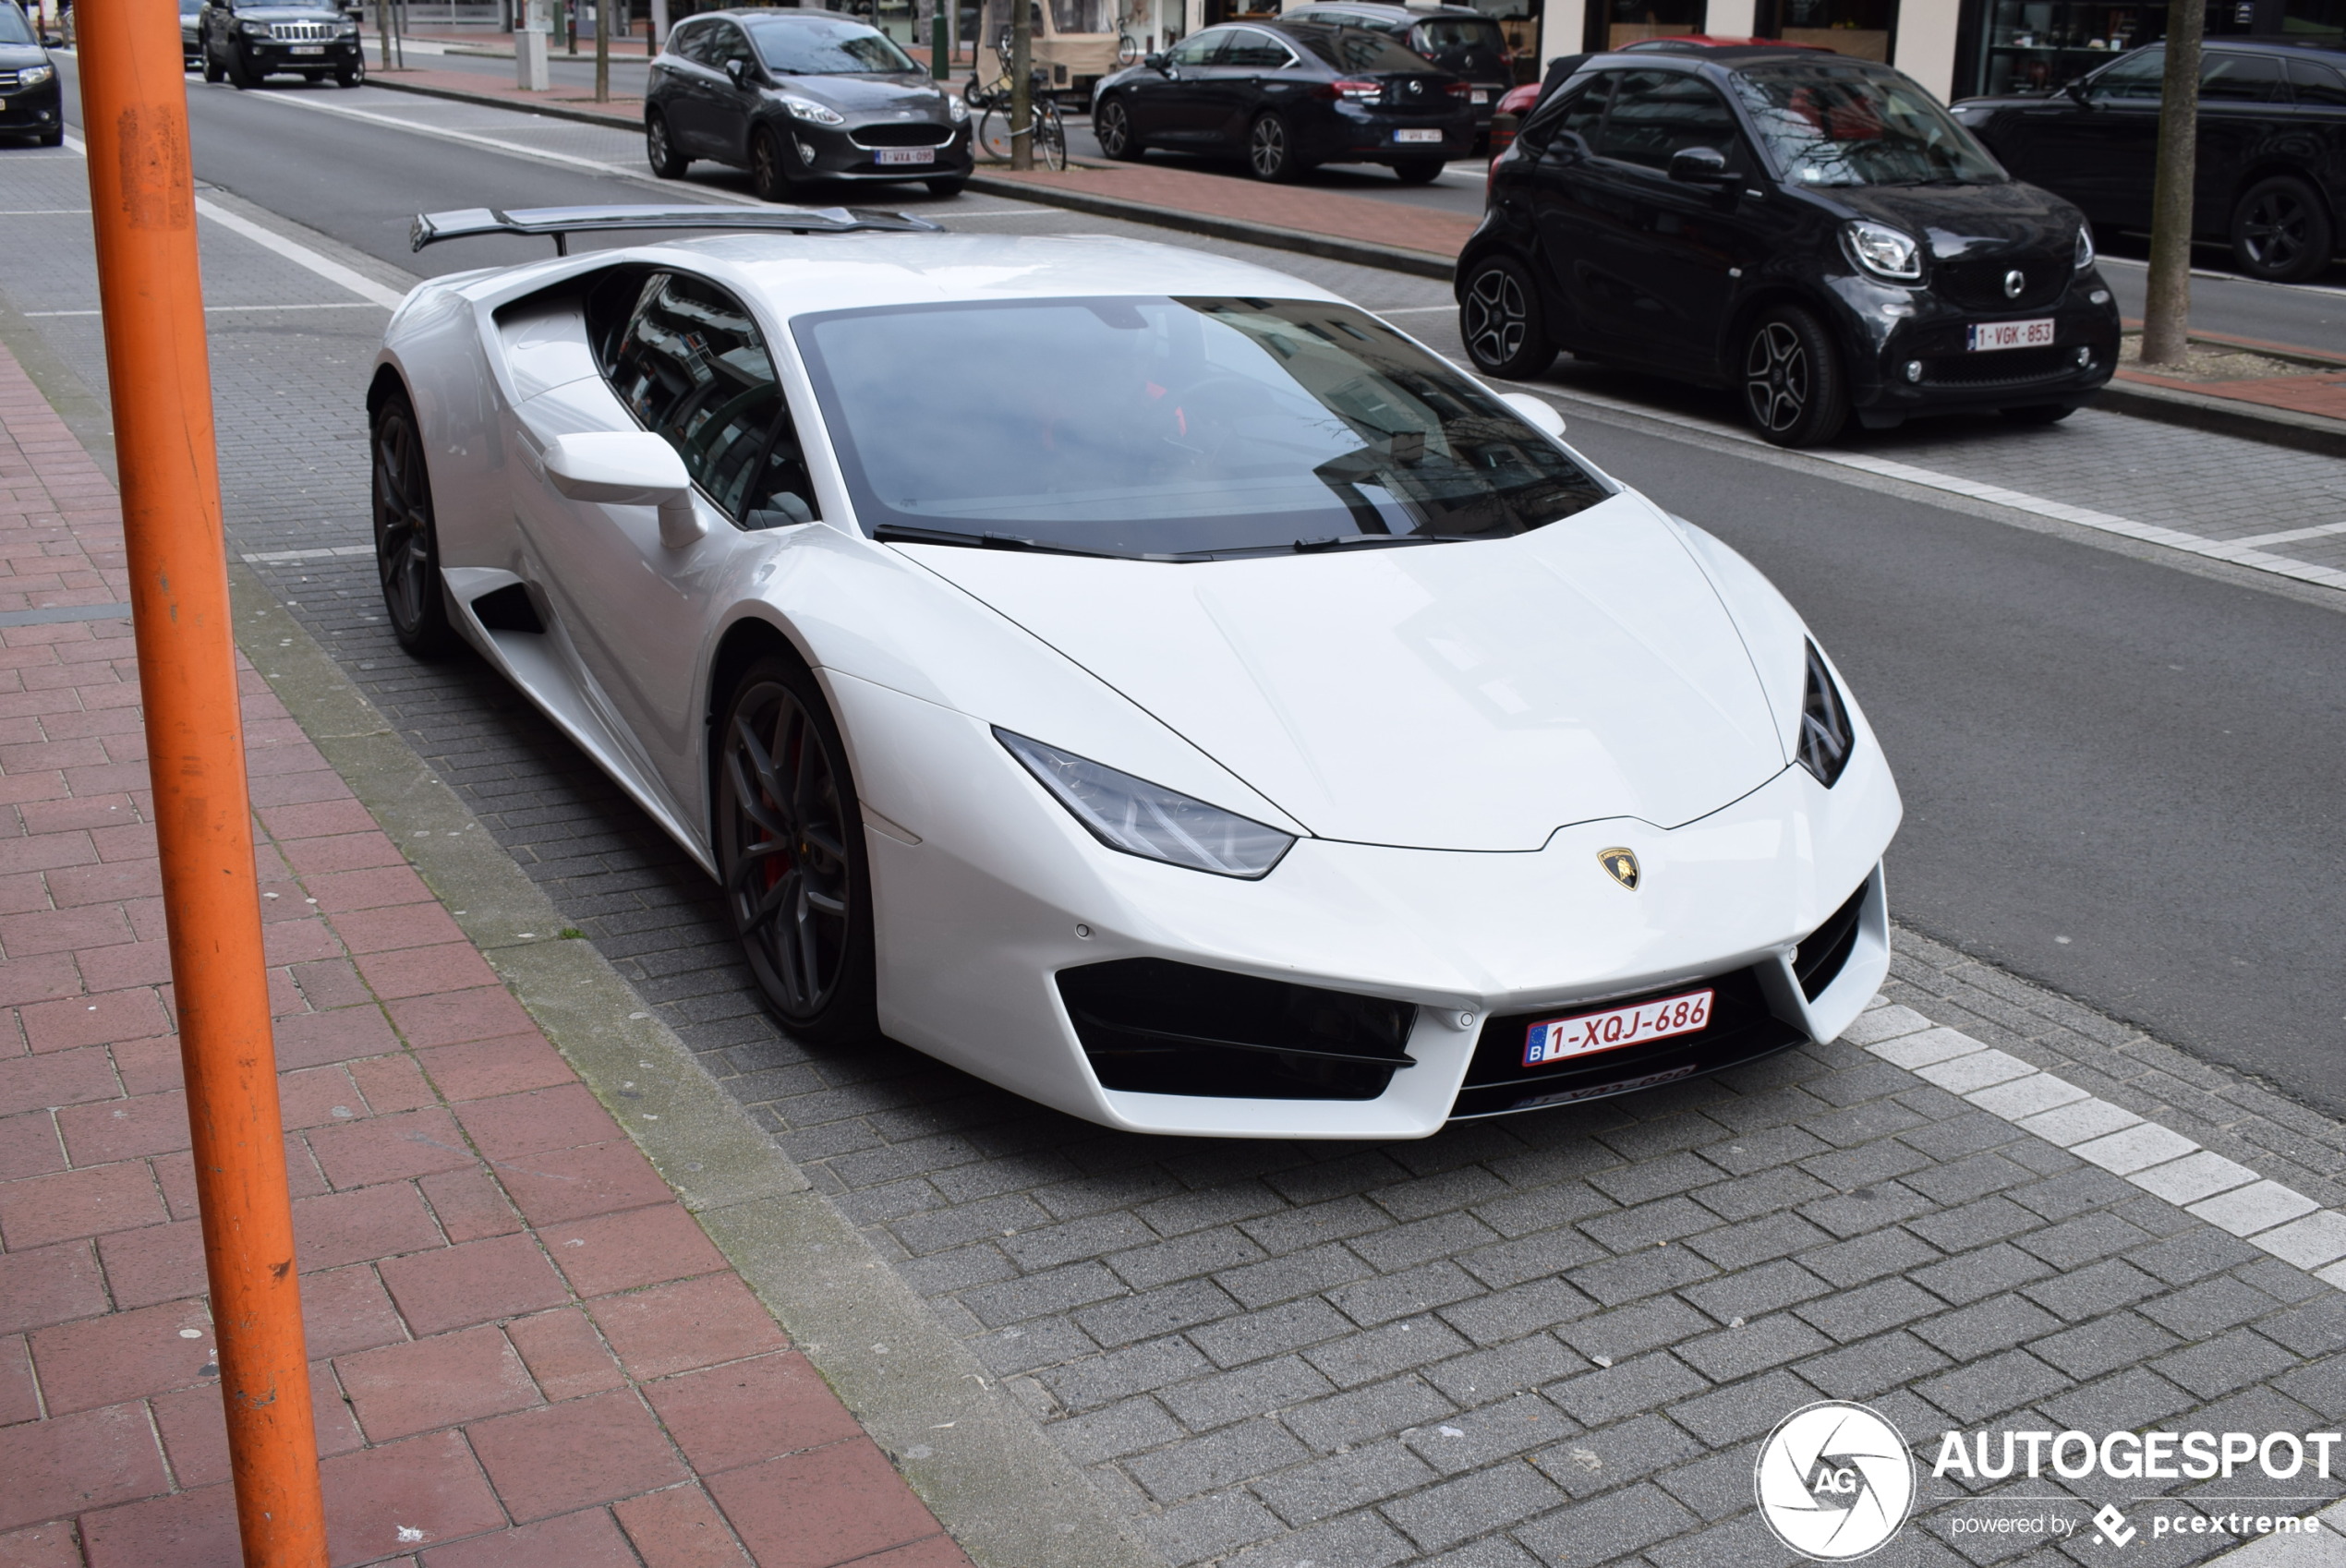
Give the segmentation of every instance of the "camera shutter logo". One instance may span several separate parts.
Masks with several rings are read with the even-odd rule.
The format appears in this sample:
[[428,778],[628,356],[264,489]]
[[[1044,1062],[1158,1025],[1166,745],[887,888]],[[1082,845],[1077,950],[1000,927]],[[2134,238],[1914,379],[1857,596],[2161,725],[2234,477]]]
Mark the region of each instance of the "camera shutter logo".
[[1803,1407],[1780,1423],[1762,1444],[1755,1469],[1755,1491],[1761,1516],[1780,1541],[1799,1554],[1820,1562],[1844,1562],[1867,1556],[1893,1538],[1906,1521],[1914,1501],[1916,1478],[1907,1445],[1892,1423],[1864,1405],[1842,1402],[1824,1402]]

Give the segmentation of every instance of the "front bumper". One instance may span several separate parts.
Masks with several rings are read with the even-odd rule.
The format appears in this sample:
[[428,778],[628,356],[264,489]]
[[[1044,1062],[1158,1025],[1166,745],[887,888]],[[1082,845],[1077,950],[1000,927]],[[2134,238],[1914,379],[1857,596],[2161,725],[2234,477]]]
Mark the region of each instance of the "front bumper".
[[[1852,403],[1869,424],[1890,423],[1905,415],[2085,401],[2111,379],[2117,364],[2121,332],[2119,307],[2095,268],[2074,275],[2060,298],[2034,309],[1984,311],[1958,307],[1922,288],[1901,288],[1854,276],[1830,280],[1851,344]],[[2039,347],[1974,353],[1967,346],[1968,330],[1977,324],[2047,319],[2055,322],[2053,342]]]
[[[1386,163],[1437,156],[1446,161],[1469,157],[1479,130],[1474,112],[1467,106],[1443,113],[1406,115],[1372,110],[1348,103],[1340,103],[1325,116],[1312,116],[1310,124],[1298,127],[1299,151],[1311,163],[1373,162]],[[1401,129],[1440,131],[1439,142],[1396,142],[1395,134]]]
[[[358,37],[299,42],[245,37],[236,45],[248,70],[255,76],[338,70],[363,65],[363,41]],[[307,49],[318,50],[316,54],[296,53]]]
[[0,135],[31,134],[56,130],[62,125],[61,85],[55,77],[35,86],[0,91]]
[[777,132],[791,139],[803,175],[811,178],[880,181],[901,181],[967,175],[974,164],[972,127],[966,123],[952,127],[949,140],[929,150],[934,160],[927,163],[883,163],[882,153],[920,150],[865,146],[857,139],[858,126],[829,127],[807,123],[784,115],[769,122]]
[[[1626,1092],[1839,1033],[1878,989],[1889,963],[1878,865],[1901,814],[1896,788],[1869,730],[1832,790],[1791,766],[1746,797],[1675,831],[1619,818],[1562,827],[1538,852],[1465,854],[1304,838],[1259,883],[1206,875],[1106,851],[1008,759],[983,722],[851,677],[826,673],[833,703],[853,744],[860,793],[889,826],[867,826],[877,936],[880,1023],[891,1036],[1021,1094],[1093,1122],[1136,1131],[1194,1136],[1337,1139],[1425,1138],[1454,1118]],[[1105,1089],[1061,991],[1061,972],[1127,959],[1154,959],[1415,1006],[1406,1067],[1371,1099],[1247,1098]],[[1507,1087],[1508,1072],[1469,1071],[1487,1029],[1503,1054],[1528,1016],[1560,1017],[1674,987],[1693,990],[1741,972],[1760,991],[1773,1028],[1713,1041],[1709,1059],[1655,1061],[1687,1042],[1561,1063],[1553,1086]],[[1806,996],[1790,969],[1795,950],[1863,888],[1858,935],[1818,995]],[[1630,847],[1645,866],[1639,888],[1630,893],[1603,875],[1599,850]]]

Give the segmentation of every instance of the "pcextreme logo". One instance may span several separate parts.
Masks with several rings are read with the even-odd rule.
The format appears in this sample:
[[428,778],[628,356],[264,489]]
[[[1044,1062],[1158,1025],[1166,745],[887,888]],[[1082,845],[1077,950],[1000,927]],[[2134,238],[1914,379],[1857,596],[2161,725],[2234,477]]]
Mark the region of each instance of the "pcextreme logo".
[[1773,1534],[1789,1549],[1817,1562],[1845,1562],[1869,1555],[1894,1537],[1909,1515],[1917,1490],[1914,1466],[1905,1442],[1891,1422],[1865,1405],[1843,1402],[1821,1402],[1800,1408],[1777,1426],[1761,1446],[1755,1468],[1755,1491],[1760,1514]]

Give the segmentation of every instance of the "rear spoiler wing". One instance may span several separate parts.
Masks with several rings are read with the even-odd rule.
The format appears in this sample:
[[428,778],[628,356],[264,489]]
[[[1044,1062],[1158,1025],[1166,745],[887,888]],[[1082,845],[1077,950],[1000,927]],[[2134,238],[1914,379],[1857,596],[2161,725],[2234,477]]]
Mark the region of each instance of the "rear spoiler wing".
[[544,235],[553,237],[558,255],[568,255],[568,235],[585,231],[742,230],[804,235],[858,232],[944,232],[937,223],[901,213],[849,208],[745,207],[708,204],[585,206],[520,210],[473,209],[417,215],[411,228],[411,248],[416,251],[443,240],[489,235]]

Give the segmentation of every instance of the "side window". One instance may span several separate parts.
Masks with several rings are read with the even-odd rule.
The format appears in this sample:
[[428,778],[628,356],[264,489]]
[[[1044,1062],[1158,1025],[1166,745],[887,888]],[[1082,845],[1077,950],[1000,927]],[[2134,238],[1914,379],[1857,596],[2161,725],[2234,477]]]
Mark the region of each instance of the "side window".
[[1732,164],[1741,163],[1739,133],[1730,109],[1709,85],[1691,74],[1657,71],[1622,72],[1596,146],[1600,155],[1660,171],[1666,168],[1673,154],[1686,148],[1707,147],[1723,152]]
[[744,34],[731,23],[710,24],[706,33],[710,54],[709,63],[721,71],[729,60],[736,58],[756,59]]
[[1170,57],[1173,64],[1185,67],[1202,67],[1216,62],[1215,58],[1230,40],[1231,34],[1223,30],[1213,30],[1195,34],[1184,40],[1172,50]]
[[2164,49],[2151,49],[2111,65],[2092,78],[2090,96],[2097,100],[2159,102],[2163,95]]
[[2346,77],[2322,62],[2292,57],[2288,62],[2289,78],[2296,103],[2346,108]]
[[701,24],[679,29],[671,34],[668,46],[671,51],[695,64],[709,65],[708,48],[713,24]]
[[745,308],[723,291],[697,278],[663,272],[647,281],[613,358],[611,378],[614,390],[641,424],[675,446],[695,483],[732,517],[752,528],[811,521],[817,515],[800,447],[762,335]]
[[1229,44],[1215,62],[1220,66],[1277,69],[1288,64],[1290,56],[1285,46],[1268,35],[1251,29],[1242,29],[1233,32]]
[[2215,52],[2205,55],[2202,66],[2200,93],[2202,101],[2267,103],[2286,99],[2280,61],[2271,56]]

